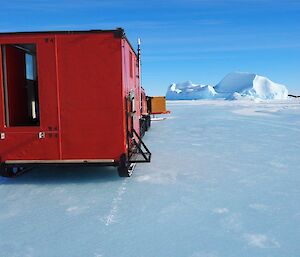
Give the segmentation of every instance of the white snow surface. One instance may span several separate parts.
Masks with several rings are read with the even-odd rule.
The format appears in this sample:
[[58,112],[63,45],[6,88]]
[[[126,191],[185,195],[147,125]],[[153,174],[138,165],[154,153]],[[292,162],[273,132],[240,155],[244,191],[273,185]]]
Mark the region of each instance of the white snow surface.
[[168,108],[172,111],[166,120],[153,122],[151,128],[143,139],[153,154],[151,164],[138,164],[132,177],[126,179],[118,177],[116,169],[111,167],[91,167],[65,166],[36,168],[15,179],[0,178],[0,257],[60,257],[64,256],[81,257],[226,257],[266,257],[299,257],[300,249],[300,170],[300,101],[293,100],[256,102],[247,100],[228,101],[220,100],[200,100],[198,101],[168,101]]
[[256,100],[271,100],[275,99],[277,100],[284,99],[288,99],[288,91],[286,86],[276,83],[265,77],[257,75],[253,73],[239,72],[234,72],[229,74],[219,83],[215,86],[206,86],[193,84],[190,81],[182,83],[172,84],[168,89],[166,96],[168,100],[185,100],[208,99],[219,99],[221,98],[229,100],[240,99],[246,98]]

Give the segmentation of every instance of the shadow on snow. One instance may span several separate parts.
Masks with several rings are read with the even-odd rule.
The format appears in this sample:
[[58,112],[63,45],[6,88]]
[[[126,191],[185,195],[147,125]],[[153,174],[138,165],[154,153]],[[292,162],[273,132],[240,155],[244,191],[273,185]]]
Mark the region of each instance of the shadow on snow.
[[116,181],[124,179],[119,177],[116,167],[94,166],[85,166],[70,165],[66,166],[44,166],[36,167],[21,175],[15,178],[4,178],[0,177],[0,184],[4,185],[19,184],[68,184],[97,183],[104,183],[110,181]]

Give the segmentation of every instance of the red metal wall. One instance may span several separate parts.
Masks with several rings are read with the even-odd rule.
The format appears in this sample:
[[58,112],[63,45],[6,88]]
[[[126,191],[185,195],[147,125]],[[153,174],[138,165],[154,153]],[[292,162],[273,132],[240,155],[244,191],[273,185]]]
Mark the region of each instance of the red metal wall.
[[124,111],[122,104],[122,86],[121,67],[122,63],[121,57],[120,38],[115,38],[112,32],[103,34],[92,34],[88,36],[84,34],[64,35],[57,35],[58,77],[60,92],[61,128],[62,159],[66,159],[99,158],[104,159],[108,158],[119,159],[121,153],[125,152],[124,147],[124,141],[123,126],[122,122]]
[[[4,129],[5,118],[4,115],[4,100],[3,83],[3,79],[2,75],[3,69],[2,64],[2,60],[0,57],[0,128],[3,129]],[[0,46],[0,56],[2,56],[2,50]]]
[[[35,159],[39,160],[76,159],[119,159],[121,154],[126,152],[126,146],[125,97],[132,88],[136,91],[136,101],[139,101],[140,94],[137,85],[138,78],[129,74],[126,70],[128,68],[130,47],[127,41],[117,37],[112,33],[86,33],[67,34],[59,33],[27,34],[0,36],[0,44],[37,43],[37,56],[39,91],[40,121],[40,127],[12,127],[6,128],[4,122],[4,100],[2,84],[0,88],[0,132],[5,132],[6,136],[5,140],[0,140],[0,159],[5,160],[30,160]],[[137,104],[137,113],[134,124],[138,131],[139,108]],[[37,134],[42,131],[46,133],[46,139],[38,139]],[[2,67],[0,63],[0,78],[2,82]],[[133,67],[134,75],[137,67]],[[133,53],[134,63],[136,57]]]
[[[138,134],[140,133],[140,129],[139,120],[141,115],[140,110],[140,103],[141,90],[139,81],[139,71],[137,65],[137,57],[133,50],[129,44],[126,39],[122,39],[122,49],[123,63],[122,67],[123,87],[123,93],[124,97],[129,95],[130,91],[133,90],[134,92],[135,98],[136,112],[134,116],[134,128],[137,132]],[[128,121],[129,125],[129,130],[131,129],[130,124]],[[131,74],[131,69],[132,71],[132,77]],[[130,59],[133,58],[133,60]]]
[[146,115],[148,115],[147,104],[147,97],[144,89],[142,87],[141,89],[141,114]]

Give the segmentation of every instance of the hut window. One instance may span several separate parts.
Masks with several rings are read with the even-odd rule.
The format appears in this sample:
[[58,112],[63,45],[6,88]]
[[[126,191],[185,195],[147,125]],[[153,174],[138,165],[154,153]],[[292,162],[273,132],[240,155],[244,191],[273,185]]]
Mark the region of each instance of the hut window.
[[5,106],[5,122],[7,127],[24,126],[39,126],[40,121],[39,116],[38,82],[37,73],[37,69],[36,44],[7,44],[1,46],[2,54],[3,78],[3,83]]

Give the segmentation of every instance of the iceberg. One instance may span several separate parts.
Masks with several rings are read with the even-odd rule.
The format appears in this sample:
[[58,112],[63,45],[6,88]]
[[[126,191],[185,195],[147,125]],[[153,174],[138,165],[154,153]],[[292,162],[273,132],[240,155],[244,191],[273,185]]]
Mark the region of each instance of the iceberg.
[[227,95],[227,98],[232,99],[244,98],[257,99],[267,100],[278,99],[288,99],[288,91],[286,86],[276,83],[265,77],[257,75],[253,73],[239,72],[234,72],[227,75],[221,82],[217,84],[214,88],[219,95]]
[[186,100],[209,99],[220,99],[233,100],[237,99],[268,100],[282,100],[288,98],[288,91],[287,86],[276,83],[265,77],[253,73],[241,72],[233,72],[225,76],[216,86],[194,84],[189,81],[182,83],[173,84],[169,86],[166,96],[167,100]]
[[174,83],[169,86],[166,97],[169,100],[188,100],[207,99],[211,99],[215,98],[216,94],[217,94],[213,86],[207,85],[202,85],[194,84],[190,81],[189,81],[182,83],[178,83],[176,84]]

